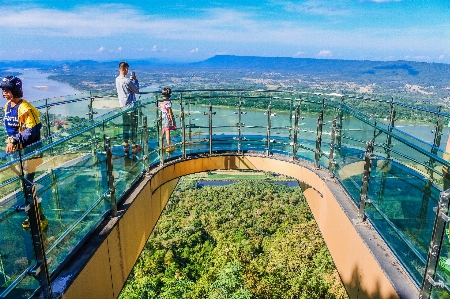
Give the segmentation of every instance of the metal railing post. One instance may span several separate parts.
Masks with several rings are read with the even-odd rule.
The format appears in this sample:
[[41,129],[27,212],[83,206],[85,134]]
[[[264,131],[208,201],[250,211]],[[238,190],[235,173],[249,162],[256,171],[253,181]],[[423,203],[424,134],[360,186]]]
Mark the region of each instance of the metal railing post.
[[52,297],[52,292],[50,278],[44,244],[44,238],[42,233],[41,220],[45,218],[41,213],[39,206],[41,199],[38,199],[36,192],[36,185],[26,179],[24,173],[23,161],[22,159],[21,150],[18,150],[21,179],[25,197],[25,211],[27,212],[32,242],[36,260],[36,266],[27,273],[35,277],[39,280],[40,287],[46,299]]
[[[293,105],[293,94],[291,94],[290,100],[290,104],[289,113],[290,111],[289,120],[289,127],[292,128],[293,126],[292,127]],[[290,141],[292,137],[292,133],[290,128],[289,133],[289,139]]]
[[[93,157],[95,161],[97,157],[95,154],[96,145],[95,132],[95,127],[90,130],[91,138],[91,151],[92,157]],[[94,116],[94,114],[97,114],[97,112],[94,112],[93,109],[93,105],[94,97],[91,96],[89,101],[88,108],[88,112],[85,114],[88,115],[88,120],[91,121],[93,120]]]
[[90,100],[88,104],[88,112],[85,114],[88,115],[88,120],[93,120],[93,118],[94,114],[98,114],[98,113],[93,111],[93,105],[94,97],[90,97]]
[[298,134],[298,125],[300,113],[300,105],[298,105],[295,110],[295,116],[294,125],[293,132],[294,130],[293,141],[293,159],[296,159],[297,150]]
[[271,105],[268,106],[267,115],[267,139],[266,152],[266,156],[269,156],[270,154],[270,147],[271,129]]
[[213,115],[211,102],[210,101],[209,110],[209,142],[209,154],[212,155],[212,115]]
[[165,133],[162,133],[162,117],[160,114],[158,121],[158,131],[161,132],[160,137],[159,135],[160,153],[160,164],[161,166],[164,165],[165,156],[164,155],[165,151],[164,146],[165,143],[164,142]]
[[368,198],[368,189],[369,183],[372,164],[373,156],[372,156],[374,144],[374,139],[372,139],[366,143],[366,150],[364,155],[365,159],[364,169],[361,188],[360,193],[360,202],[358,216],[363,222],[365,219],[365,212],[366,204],[371,202]]
[[155,95],[155,101],[156,107],[155,114],[155,121],[157,126],[156,135],[156,139],[159,143],[161,133],[161,129],[159,127],[159,121],[160,115],[158,101],[158,95]]
[[[437,115],[437,119],[435,125],[434,134],[433,147],[431,150],[431,152],[435,155],[437,155],[438,149],[440,146],[442,135],[443,127],[444,125],[440,117],[440,115]],[[443,107],[439,107],[438,111],[441,112],[441,108]]]
[[44,135],[45,137],[49,137],[51,134],[50,126],[49,111],[48,99],[45,100],[46,111],[44,115],[44,127],[45,125]]
[[342,95],[341,100],[339,107],[338,120],[337,122],[336,135],[337,148],[340,149],[341,149],[342,136],[342,132],[343,112],[342,107],[344,104],[344,95],[343,97]]
[[185,120],[185,116],[184,107],[181,107],[181,116],[180,114],[182,129],[182,158],[185,159],[186,159],[186,131]]
[[142,119],[143,141],[143,157],[144,167],[146,170],[147,172],[149,169],[149,149],[148,145],[149,141],[148,130],[147,116],[143,114]]
[[315,168],[319,168],[319,161],[322,154],[321,150],[322,136],[322,131],[324,123],[323,122],[323,118],[324,110],[322,109],[319,113],[319,114],[317,122],[316,144],[315,149],[315,153],[314,164]]
[[109,191],[110,203],[111,216],[116,218],[117,214],[117,207],[115,190],[114,179],[113,170],[112,157],[111,138],[105,135],[105,145],[106,157],[107,175]]
[[238,129],[238,147],[237,151],[239,155],[241,153],[242,137],[241,127],[242,125],[242,104],[241,97],[239,97],[238,110],[238,121],[237,125]]
[[421,286],[419,299],[427,299],[431,296],[432,287],[442,287],[446,284],[442,282],[435,282],[437,268],[444,236],[446,223],[450,221],[448,214],[450,199],[450,188],[440,193],[439,202],[436,211],[436,216],[429,248],[428,252],[426,265]]
[[191,143],[192,137],[192,125],[191,108],[191,102],[189,97],[188,99],[188,109],[189,123],[189,127],[188,132],[189,140]]
[[386,147],[385,151],[386,153],[386,160],[389,160],[390,158],[390,150],[392,146],[392,137],[390,133],[391,133],[394,127],[395,120],[396,114],[395,108],[393,102],[393,97],[391,100],[390,107],[391,111],[390,112],[390,117],[388,130],[389,132],[387,136]]
[[40,221],[41,217],[38,205],[40,200],[38,200],[36,193],[36,188],[35,184],[30,184],[30,182],[25,182],[26,186],[25,188],[27,197],[32,199],[31,203],[25,208],[28,214],[29,221],[31,232],[32,241],[34,249],[36,260],[36,267],[30,270],[29,274],[30,274],[38,278],[40,286],[45,298],[51,298],[52,296],[51,282],[50,281],[48,268],[44,245],[44,238],[42,233],[42,229]]
[[335,139],[336,133],[336,117],[335,117],[332,122],[332,126],[330,144],[329,163],[328,169],[331,176],[332,177],[334,177],[334,173],[333,173],[335,161],[334,158]]

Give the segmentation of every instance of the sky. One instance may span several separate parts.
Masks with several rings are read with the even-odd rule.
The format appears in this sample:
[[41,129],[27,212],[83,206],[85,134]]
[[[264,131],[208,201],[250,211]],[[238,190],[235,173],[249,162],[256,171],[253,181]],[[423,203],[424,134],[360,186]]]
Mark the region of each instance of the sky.
[[315,58],[319,59],[378,60],[384,61],[399,60],[450,63],[450,0],[442,0],[260,0],[235,1],[173,0],[152,0],[119,2],[115,0],[68,1],[64,0],[0,0],[0,60],[94,60],[101,61],[141,59],[158,59],[174,61],[199,61],[218,55]]

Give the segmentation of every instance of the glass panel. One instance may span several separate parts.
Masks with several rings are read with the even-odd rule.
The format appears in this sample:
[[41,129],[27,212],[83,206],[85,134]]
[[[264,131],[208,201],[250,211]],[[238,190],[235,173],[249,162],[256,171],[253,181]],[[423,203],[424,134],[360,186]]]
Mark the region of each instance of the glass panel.
[[[31,242],[31,237],[30,233],[22,228],[22,223],[26,217],[24,213],[16,212],[16,206],[24,204],[24,196],[22,190],[22,184],[16,173],[20,173],[20,168],[17,161],[9,162],[9,167],[4,167],[0,172],[1,179],[0,192],[2,195],[0,201],[0,228],[2,232],[0,235],[0,242],[1,246],[0,253],[0,294],[25,272],[35,261],[34,251]],[[25,285],[24,288],[30,288],[30,286]],[[30,289],[34,290],[35,286]],[[15,291],[14,294],[19,294]]]
[[[268,111],[271,100],[271,96],[264,93],[258,94],[245,94],[240,97],[241,103],[241,116],[240,120],[241,124],[241,144],[240,146],[241,150],[265,152],[267,151],[268,143],[267,136],[268,138],[268,129],[269,119],[271,121],[275,119],[276,112],[270,113],[272,115],[268,115]],[[239,107],[237,103],[234,113],[235,113],[236,127],[239,122]],[[276,139],[270,137],[271,143],[270,148]],[[234,137],[238,142],[238,136]]]
[[[175,144],[175,152],[165,154],[166,158],[173,158],[173,157],[182,155],[182,125],[180,117],[181,113],[181,105],[183,105],[185,120],[185,142],[186,154],[189,154],[203,152],[209,152],[209,116],[204,114],[209,112],[209,98],[208,94],[202,93],[196,93],[192,94],[186,95],[179,94],[178,99],[183,99],[176,102],[172,101],[173,105],[172,109],[177,123],[177,129],[170,132],[171,143]],[[165,137],[163,136],[164,144],[167,144]]]
[[[39,287],[39,281],[32,276],[26,275],[24,275],[18,283],[15,288],[11,290],[8,294],[5,294],[5,296],[0,298],[22,299],[27,299],[31,297]],[[0,295],[3,290],[3,288],[0,288]],[[29,245],[31,246],[31,241]]]

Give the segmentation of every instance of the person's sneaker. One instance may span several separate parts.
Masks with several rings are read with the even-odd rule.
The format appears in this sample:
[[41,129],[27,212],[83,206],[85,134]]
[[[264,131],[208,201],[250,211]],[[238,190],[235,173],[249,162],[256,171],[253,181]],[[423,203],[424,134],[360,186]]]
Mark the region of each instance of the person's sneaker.
[[169,153],[174,151],[176,149],[173,147],[169,147],[164,150]]
[[22,228],[26,230],[28,230],[30,227],[29,219],[27,217],[22,223]]
[[[48,227],[48,220],[45,218],[40,220],[41,230],[45,231]],[[27,217],[23,222],[22,225],[23,229],[27,230],[30,229],[30,225],[29,220]]]

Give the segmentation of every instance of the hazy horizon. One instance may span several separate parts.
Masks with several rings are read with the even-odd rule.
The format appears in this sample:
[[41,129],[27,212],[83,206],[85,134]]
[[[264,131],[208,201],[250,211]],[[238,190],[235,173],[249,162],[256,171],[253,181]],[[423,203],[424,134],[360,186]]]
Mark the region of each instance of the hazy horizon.
[[[160,63],[173,63],[186,64],[200,62],[219,56],[251,57],[266,58],[277,58],[302,59],[321,60],[326,61],[330,60],[343,61],[359,61],[382,62],[414,62],[421,63],[440,64],[444,64],[448,65],[450,62],[433,62],[414,60],[398,59],[400,60],[381,60],[359,59],[351,59],[329,58],[318,58],[300,57],[278,56],[269,56],[247,55],[239,55],[225,54],[221,55],[219,54],[199,60],[192,61],[188,61],[180,59],[162,58],[156,58],[152,57],[144,58],[126,59],[122,59],[125,61],[131,62],[140,61],[154,61]],[[49,61],[54,62],[71,62],[90,61],[102,63],[109,63],[107,62],[115,63],[122,60],[112,59],[106,59],[102,60],[98,59],[18,59],[14,60],[2,59],[0,63],[16,62],[25,61],[34,62],[32,61],[41,62]]]

